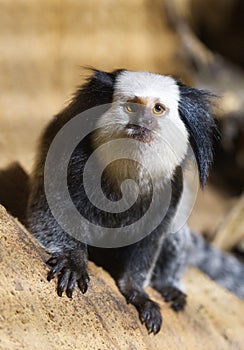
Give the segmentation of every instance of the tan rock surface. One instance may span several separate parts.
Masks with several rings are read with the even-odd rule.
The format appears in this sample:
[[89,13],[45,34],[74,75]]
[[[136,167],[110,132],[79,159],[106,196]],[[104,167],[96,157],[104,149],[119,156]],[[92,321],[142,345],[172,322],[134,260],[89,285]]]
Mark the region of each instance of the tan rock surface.
[[36,244],[31,235],[14,219],[8,214],[4,208],[0,206],[0,260],[1,264],[0,275],[0,348],[13,350],[22,349],[86,349],[107,350],[116,349],[127,350],[138,349],[212,349],[216,350],[231,349],[243,349],[244,337],[243,332],[244,322],[243,317],[244,303],[222,289],[195,270],[189,271],[185,279],[189,298],[186,310],[182,313],[176,314],[165,304],[157,293],[151,290],[150,294],[161,306],[164,319],[163,328],[157,336],[147,335],[146,329],[139,322],[137,312],[131,305],[127,305],[124,299],[118,291],[113,279],[105,272],[90,262],[89,266],[91,281],[90,288],[85,296],[76,291],[72,300],[65,297],[59,298],[55,292],[55,282],[48,283],[46,279],[47,268],[44,263],[47,257],[40,247]]

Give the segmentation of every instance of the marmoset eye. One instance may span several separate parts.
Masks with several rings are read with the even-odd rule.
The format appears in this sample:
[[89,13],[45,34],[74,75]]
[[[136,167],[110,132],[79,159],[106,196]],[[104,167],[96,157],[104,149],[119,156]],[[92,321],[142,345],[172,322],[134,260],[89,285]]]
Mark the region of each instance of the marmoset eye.
[[153,113],[156,114],[162,114],[166,111],[166,107],[163,105],[159,103],[157,103],[153,108]]
[[124,107],[126,112],[132,113],[136,113],[138,110],[138,105],[134,103],[126,103]]

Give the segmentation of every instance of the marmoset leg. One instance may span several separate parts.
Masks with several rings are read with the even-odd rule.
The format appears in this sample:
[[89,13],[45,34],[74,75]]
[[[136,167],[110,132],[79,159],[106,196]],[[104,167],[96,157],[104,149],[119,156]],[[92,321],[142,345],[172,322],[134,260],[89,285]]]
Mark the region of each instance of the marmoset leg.
[[172,302],[171,307],[176,311],[183,309],[186,303],[186,294],[182,292],[182,287],[181,278],[184,271],[187,266],[187,258],[191,246],[191,242],[189,234],[189,230],[187,226],[185,226],[176,233],[170,233],[165,240],[162,246],[161,252],[152,275],[151,286],[155,289],[160,292],[166,302]]

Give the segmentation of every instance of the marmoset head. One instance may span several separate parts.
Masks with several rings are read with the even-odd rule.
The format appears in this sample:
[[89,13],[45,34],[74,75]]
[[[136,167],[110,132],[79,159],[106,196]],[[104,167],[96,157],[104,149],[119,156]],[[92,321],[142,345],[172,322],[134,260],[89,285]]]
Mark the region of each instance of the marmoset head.
[[[109,108],[97,121],[97,130],[94,134],[92,141],[95,147],[107,143],[108,147],[104,154],[105,162],[116,153],[116,144],[109,148],[109,141],[116,139],[125,138],[136,141],[132,143],[122,142],[129,159],[135,156],[143,161],[147,161],[150,168],[153,172],[168,178],[172,177],[175,168],[180,165],[186,156],[189,145],[192,147],[198,164],[200,183],[204,186],[210,165],[212,161],[212,150],[213,138],[217,128],[211,115],[211,94],[206,91],[191,88],[169,76],[144,72],[136,72],[124,70],[120,70],[110,73],[94,70],[94,73],[83,90],[96,105],[107,103],[111,103]],[[153,152],[157,155],[154,162]],[[151,150],[150,156],[147,150]],[[119,142],[117,147],[121,147]],[[161,162],[157,161],[160,157]]]

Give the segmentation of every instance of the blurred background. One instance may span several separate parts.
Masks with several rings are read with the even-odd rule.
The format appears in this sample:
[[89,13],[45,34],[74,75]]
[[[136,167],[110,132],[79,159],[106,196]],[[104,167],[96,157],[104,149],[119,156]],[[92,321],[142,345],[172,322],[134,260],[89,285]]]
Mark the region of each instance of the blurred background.
[[173,75],[187,83],[199,88],[206,88],[221,96],[215,110],[215,117],[222,133],[222,143],[216,150],[216,160],[205,192],[199,194],[190,222],[194,229],[200,231],[222,248],[239,252],[243,252],[244,218],[244,199],[242,194],[244,179],[244,29],[243,21],[244,0],[89,0],[62,0],[0,0],[0,181],[0,202],[15,216],[23,221],[28,191],[28,174],[32,168],[38,137],[46,124],[67,102],[78,85],[82,84],[86,73],[81,66],[93,66],[99,69],[110,71],[117,68],[124,68],[134,70],[144,70]]

